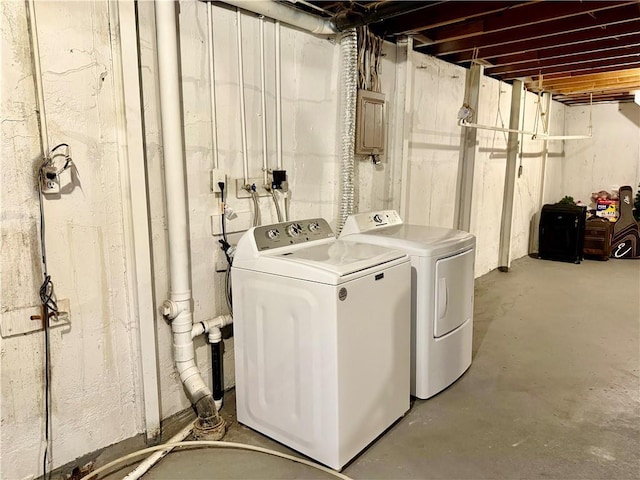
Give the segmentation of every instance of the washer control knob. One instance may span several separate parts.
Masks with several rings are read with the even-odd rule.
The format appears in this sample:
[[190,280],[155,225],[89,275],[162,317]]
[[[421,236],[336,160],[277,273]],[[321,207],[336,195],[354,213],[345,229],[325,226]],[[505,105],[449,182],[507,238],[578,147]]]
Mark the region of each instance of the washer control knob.
[[296,237],[301,233],[302,229],[302,227],[297,223],[293,223],[289,225],[288,225],[286,229],[286,233],[290,236],[292,237]]
[[383,220],[381,215],[380,214],[376,214],[373,216],[373,220],[377,223],[382,223]]
[[266,235],[269,239],[274,240],[278,239],[279,235],[280,237],[280,232],[276,229],[271,229],[266,232]]
[[312,232],[316,232],[320,230],[320,225],[316,222],[310,222],[308,226],[309,231]]

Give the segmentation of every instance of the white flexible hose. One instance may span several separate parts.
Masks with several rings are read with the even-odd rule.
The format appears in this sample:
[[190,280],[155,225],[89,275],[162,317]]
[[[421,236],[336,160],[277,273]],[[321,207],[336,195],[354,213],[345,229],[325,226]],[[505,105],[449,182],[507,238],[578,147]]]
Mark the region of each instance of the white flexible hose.
[[137,451],[121,457],[89,473],[79,480],[85,480],[94,479],[99,474],[123,462],[155,451],[186,447],[206,447],[235,449],[253,451],[270,455],[282,458],[309,466],[343,480],[352,480],[351,478],[341,473],[302,458],[297,457],[276,451],[251,445],[231,442],[209,441],[186,441],[178,443],[167,443],[143,449]]
[[[173,447],[157,451],[138,465],[133,471],[123,478],[123,480],[136,480],[140,478],[165,456],[170,453]],[[167,444],[172,444],[183,441],[186,438],[192,433],[194,424],[190,423],[177,433],[177,434],[170,438]]]

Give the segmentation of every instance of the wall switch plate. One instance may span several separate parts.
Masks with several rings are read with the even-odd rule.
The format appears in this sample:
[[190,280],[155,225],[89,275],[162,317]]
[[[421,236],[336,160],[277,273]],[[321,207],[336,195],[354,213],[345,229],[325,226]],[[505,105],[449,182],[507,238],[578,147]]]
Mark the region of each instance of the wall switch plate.
[[[268,196],[272,194],[264,188],[264,179],[261,177],[253,177],[248,179],[248,185],[255,185],[259,197]],[[236,179],[236,196],[238,199],[245,198],[251,198],[251,193],[246,190],[245,185],[244,179],[240,178],[241,179]]]
[[[3,312],[0,318],[0,333],[3,338],[20,335],[42,330],[43,328],[43,323],[41,319],[32,319],[32,317],[39,317],[41,314],[41,304],[36,306],[21,308],[11,311]],[[57,302],[59,313],[57,317],[50,317],[49,322],[49,327],[53,328],[68,325],[70,325],[70,303],[69,299],[59,299]]]

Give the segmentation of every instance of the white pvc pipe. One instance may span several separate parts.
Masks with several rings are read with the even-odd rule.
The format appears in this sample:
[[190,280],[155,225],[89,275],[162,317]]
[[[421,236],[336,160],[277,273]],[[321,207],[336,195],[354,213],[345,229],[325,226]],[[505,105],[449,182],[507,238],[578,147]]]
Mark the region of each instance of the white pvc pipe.
[[242,33],[241,12],[239,8],[237,11],[237,41],[238,63],[239,92],[240,98],[241,122],[242,147],[243,149],[243,178],[245,186],[249,184],[248,175],[248,159],[247,144],[246,121],[245,105],[244,86],[243,57],[242,40]]
[[214,56],[213,27],[213,10],[212,2],[207,2],[207,14],[208,26],[207,30],[208,38],[209,67],[210,83],[211,125],[212,148],[213,162],[213,168],[216,169],[219,167],[219,163],[217,141],[217,119],[216,102],[215,79]]
[[47,125],[42,80],[39,45],[35,9],[35,0],[29,0],[28,5],[30,34],[33,57],[34,75],[36,92],[41,141],[42,155],[46,159],[49,155],[48,129]]
[[193,430],[193,423],[190,423],[167,441],[168,446],[164,449],[158,450],[141,463],[130,473],[124,477],[123,480],[137,480],[150,470],[155,464],[167,455],[173,450],[174,446],[170,445],[181,442],[191,434]]
[[278,3],[271,0],[225,0],[224,3],[256,13],[282,22],[316,34],[332,35],[338,32],[332,22],[319,16],[310,14]]
[[198,323],[194,324],[191,334],[192,338],[194,338],[198,336],[208,332],[213,329],[219,329],[224,327],[233,323],[233,318],[229,313],[224,315],[220,315],[212,319],[208,319]]
[[464,127],[486,130],[532,135],[532,139],[549,140],[562,140],[585,139],[592,138],[591,133],[584,135],[572,135],[552,136],[524,130],[484,125],[473,123],[468,123],[462,120],[458,120],[458,125]]
[[157,59],[158,63],[165,177],[165,188],[168,230],[170,277],[170,303],[174,308],[171,325],[173,334],[174,358],[177,370],[193,404],[206,396],[211,396],[211,392],[204,382],[195,361],[194,345],[191,336],[192,324],[189,240],[188,233],[185,173],[185,165],[180,94],[179,55],[177,36],[176,3],[172,0],[156,0],[155,5],[157,40]]
[[263,155],[263,183],[266,188],[268,185],[268,173],[267,130],[266,107],[266,84],[265,53],[265,45],[264,30],[265,18],[262,16],[259,20],[260,24],[260,56],[261,78],[261,98],[262,120],[262,133]]
[[275,72],[276,94],[276,146],[277,166],[279,170],[282,170],[283,165],[282,158],[282,101],[281,78],[281,35],[280,22],[276,20],[275,25]]

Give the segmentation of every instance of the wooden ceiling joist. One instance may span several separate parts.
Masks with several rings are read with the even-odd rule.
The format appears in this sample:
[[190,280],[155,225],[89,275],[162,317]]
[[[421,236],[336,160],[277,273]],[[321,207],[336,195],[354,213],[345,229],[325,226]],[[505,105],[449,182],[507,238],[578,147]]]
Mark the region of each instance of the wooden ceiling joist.
[[555,35],[536,39],[526,39],[494,46],[480,46],[477,51],[469,50],[446,56],[445,59],[453,63],[463,63],[471,61],[474,55],[491,63],[497,57],[501,58],[550,50],[553,51],[557,48],[570,47],[579,49],[584,48],[592,48],[591,44],[612,39],[624,43],[629,36],[637,35],[640,31],[640,18],[633,18],[624,19],[619,23],[573,32],[559,32]]
[[631,35],[623,41],[619,38],[609,38],[599,41],[595,41],[586,46],[583,44],[576,44],[564,46],[560,46],[552,49],[535,50],[515,55],[509,55],[498,57],[494,57],[487,59],[491,66],[486,69],[510,66],[530,66],[535,64],[555,62],[557,64],[565,60],[571,61],[573,57],[581,58],[584,54],[591,57],[598,56],[603,59],[609,56],[615,56],[617,52],[626,50],[630,48],[640,48],[640,24],[638,33]]
[[[493,32],[474,37],[451,40],[428,46],[421,51],[436,56],[441,56],[461,52],[467,50],[473,50],[478,47],[490,47],[548,37],[553,37],[560,32],[568,33],[591,29],[598,29],[640,18],[640,3],[634,2],[621,4],[613,3],[614,7],[591,14],[584,14],[573,17],[569,20],[565,19],[547,21],[542,23],[530,25],[508,32]],[[427,33],[427,37],[431,38]]]
[[521,1],[507,3],[503,1],[489,1],[485,2],[471,1],[456,1],[455,5],[449,2],[442,2],[437,5],[430,6],[422,15],[415,15],[392,19],[379,26],[373,24],[371,28],[381,34],[403,35],[416,33],[427,30],[452,24],[457,22],[503,11],[509,9],[514,9],[527,4],[527,2]]
[[531,70],[526,72],[509,73],[501,76],[502,81],[513,80],[528,76],[532,76],[540,73],[545,74],[551,74],[559,72],[567,73],[582,74],[590,72],[596,73],[603,72],[610,72],[622,69],[633,68],[640,66],[640,54],[635,54],[618,59],[602,60],[590,65],[586,62],[573,68],[563,66],[553,67],[546,69]]
[[538,74],[580,71],[593,66],[606,65],[612,62],[615,64],[626,63],[631,60],[635,59],[640,60],[640,46],[634,46],[597,53],[585,53],[563,58],[551,60],[547,62],[535,62],[538,64],[522,65],[519,64],[500,67],[486,67],[487,74],[492,75],[499,75],[505,78],[519,78]]
[[434,1],[348,0],[337,2],[278,0],[302,8],[310,3],[331,11],[337,24],[337,19],[368,24],[373,32],[394,42],[402,34],[412,34],[414,50],[438,57],[445,61],[467,67],[472,61],[485,65],[484,74],[507,83],[516,79],[523,79],[529,91],[551,93],[554,98],[569,105],[602,101],[628,101],[635,90],[640,90],[640,0],[538,0],[500,1],[438,0]]
[[577,5],[565,2],[533,2],[516,9],[505,10],[494,15],[486,16],[480,19],[473,19],[456,24],[433,29],[421,32],[431,39],[435,43],[447,42],[460,39],[470,39],[477,36],[499,33],[509,34],[512,30],[528,27],[544,28],[545,22],[562,22],[571,23],[583,16],[590,16],[606,10],[620,8],[618,4],[607,1],[591,1],[587,2],[581,2]]

